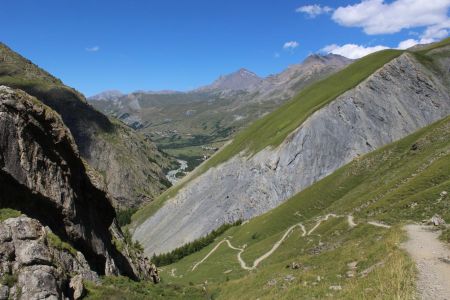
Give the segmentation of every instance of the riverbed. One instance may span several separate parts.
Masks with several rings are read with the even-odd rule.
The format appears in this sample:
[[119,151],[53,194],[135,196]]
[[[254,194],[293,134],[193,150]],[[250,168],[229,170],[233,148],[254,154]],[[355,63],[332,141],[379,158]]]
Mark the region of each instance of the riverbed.
[[[173,184],[171,185],[175,185],[181,178],[177,178],[177,174],[179,173],[185,173],[185,171],[188,167],[188,162],[183,160],[177,160],[180,165],[177,169],[169,171],[166,175],[167,179]],[[184,176],[186,174],[182,175]]]

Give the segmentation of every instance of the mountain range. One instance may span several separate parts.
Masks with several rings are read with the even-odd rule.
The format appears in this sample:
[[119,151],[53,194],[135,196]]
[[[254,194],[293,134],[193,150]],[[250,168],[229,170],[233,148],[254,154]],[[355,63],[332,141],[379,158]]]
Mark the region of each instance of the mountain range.
[[[148,254],[166,252],[202,236],[223,224],[251,218],[268,211],[357,157],[393,142],[421,128],[450,114],[450,98],[448,81],[439,74],[448,70],[448,57],[444,54],[423,57],[419,54],[392,50],[388,50],[365,57],[346,68],[310,86],[272,113],[257,121],[243,131],[231,142],[180,185],[165,195],[166,202],[156,213],[145,220],[141,217],[134,237],[142,242]],[[155,246],[151,240],[165,241]]]
[[450,42],[449,37],[439,42],[403,50],[386,49],[353,61],[337,55],[314,55],[278,74],[262,78],[245,68],[220,77],[211,84],[188,92],[162,91],[138,91],[130,94],[108,91],[87,99],[77,91],[4,45],[0,43],[0,299],[347,299],[445,299],[449,293],[450,196]]
[[245,69],[241,69],[233,73],[221,76],[211,84],[188,92],[136,92],[126,95],[121,95],[116,92],[106,92],[89,98],[90,104],[105,114],[115,117],[144,134],[154,141],[160,149],[180,159],[187,160],[191,170],[214,153],[214,149],[219,148],[237,132],[255,120],[272,111],[309,84],[337,71],[349,64],[351,60],[341,56],[331,54],[326,56],[312,55],[300,64],[293,65],[281,73],[264,78],[260,78],[254,73]]

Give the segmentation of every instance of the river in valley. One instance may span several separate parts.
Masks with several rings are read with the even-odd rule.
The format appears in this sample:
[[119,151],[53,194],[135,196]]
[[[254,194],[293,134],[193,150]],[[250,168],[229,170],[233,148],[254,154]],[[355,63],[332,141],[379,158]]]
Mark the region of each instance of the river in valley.
[[188,168],[188,162],[183,160],[176,160],[178,161],[180,165],[178,169],[173,170],[169,171],[166,175],[167,179],[173,184],[171,185],[175,185],[181,178],[180,178],[176,176],[180,173],[183,173],[183,176],[180,177],[184,177],[185,170]]

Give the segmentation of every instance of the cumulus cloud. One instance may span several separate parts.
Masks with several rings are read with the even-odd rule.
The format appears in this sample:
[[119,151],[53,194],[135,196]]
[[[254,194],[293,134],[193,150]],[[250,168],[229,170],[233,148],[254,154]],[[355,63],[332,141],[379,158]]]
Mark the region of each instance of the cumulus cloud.
[[378,46],[366,47],[361,45],[351,44],[346,44],[341,46],[334,44],[325,47],[321,50],[322,52],[336,54],[344,56],[353,59],[357,59],[367,55],[381,50],[388,49],[388,47],[379,45]]
[[[365,56],[372,53],[391,48],[383,45],[372,46],[368,46],[353,44],[346,44],[342,45],[332,44],[326,46],[320,50],[322,52],[336,54],[344,56],[353,59],[357,59]],[[407,49],[421,43],[419,40],[413,39],[408,39],[399,43],[395,49],[400,49],[402,50]]]
[[398,47],[397,48],[402,50],[407,49],[416,45],[419,44],[419,41],[415,39],[408,39],[399,43]]
[[450,6],[450,0],[396,0],[388,4],[383,0],[364,0],[357,4],[337,8],[332,15],[332,19],[341,25],[351,27],[361,27],[368,34],[384,34],[395,33],[408,28],[438,25],[448,21],[447,12]]
[[[350,27],[359,27],[363,29],[365,33],[370,35],[381,34],[391,34],[399,32],[404,29],[408,29],[425,27],[425,30],[414,39],[408,39],[399,43],[397,49],[406,49],[418,44],[425,44],[434,42],[448,36],[450,28],[450,19],[447,14],[450,7],[450,0],[396,0],[388,2],[384,0],[363,0],[356,4],[337,8],[332,15],[332,19],[340,25]],[[329,47],[334,46],[330,53],[334,53],[354,58],[358,58],[381,49],[385,49],[388,47],[382,45],[371,47],[366,47],[361,45],[349,44],[340,46],[336,45],[331,45],[324,48],[324,52]]]
[[284,42],[283,49],[288,50],[292,50],[298,47],[299,45],[299,43],[295,41],[290,41],[285,43]]
[[296,9],[296,12],[303,13],[307,14],[310,18],[314,18],[318,16],[319,15],[329,13],[333,11],[333,8],[332,8],[328,6],[322,6],[315,4],[314,5],[310,5],[302,6]]
[[85,48],[86,51],[91,52],[97,52],[101,49],[100,48],[99,46],[92,46],[94,47],[89,47]]

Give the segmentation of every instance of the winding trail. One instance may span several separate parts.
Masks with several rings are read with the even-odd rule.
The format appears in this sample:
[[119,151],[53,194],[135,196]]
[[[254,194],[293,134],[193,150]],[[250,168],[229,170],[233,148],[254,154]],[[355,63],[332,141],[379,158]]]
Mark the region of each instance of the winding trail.
[[334,214],[330,213],[332,214],[328,214],[324,217],[319,219],[319,220],[316,224],[307,234],[308,236],[312,234],[320,225],[322,222],[326,221],[331,217],[339,217],[338,215]]
[[391,226],[381,223],[375,221],[371,221],[369,222],[368,223],[368,224],[378,227],[390,229],[388,228],[391,228]]
[[358,225],[354,222],[354,217],[352,215],[348,215],[347,218],[348,223],[351,228],[355,227],[356,226]]
[[[300,227],[302,231],[302,237],[309,236],[319,227],[322,222],[327,221],[331,217],[337,218],[342,216],[331,213],[323,217],[319,218],[316,224],[308,231],[302,223],[298,223],[289,227],[281,238],[274,244],[270,250],[258,258],[254,261],[252,266],[247,266],[246,262],[242,259],[241,255],[244,251],[247,245],[244,245],[240,248],[233,246],[229,240],[225,239],[216,244],[216,245],[203,259],[198,262],[192,267],[191,271],[193,271],[201,264],[213,254],[223,243],[227,244],[229,248],[238,251],[237,258],[239,262],[242,269],[247,270],[252,270],[256,269],[259,264],[273,254],[283,242],[296,227]],[[353,228],[358,225],[354,221],[353,216],[347,215],[347,220],[349,227]],[[367,223],[376,227],[389,228],[391,226],[380,223],[373,221]]]
[[[211,255],[215,252],[220,245],[226,242],[230,248],[234,250],[242,251],[245,249],[237,248],[232,246],[228,239],[224,239],[215,246],[202,260],[198,262],[193,266],[192,271],[193,271]],[[238,258],[240,257],[238,254]],[[242,264],[241,265],[242,267]]]
[[417,290],[419,299],[447,300],[450,299],[450,248],[438,240],[439,232],[430,230],[430,226],[408,225],[405,228],[408,234],[409,240],[402,245],[416,263],[418,271]]
[[307,233],[305,228],[303,224],[299,223],[290,227],[285,233],[280,240],[277,241],[270,250],[258,258],[253,262],[253,266],[249,267],[242,258],[241,255],[245,249],[245,245],[241,248],[234,247],[228,239],[225,239],[218,243],[202,260],[198,262],[193,266],[192,271],[193,271],[202,263],[213,253],[214,253],[221,244],[227,243],[228,247],[234,250],[238,250],[237,258],[239,262],[242,269],[248,270],[252,270],[256,268],[259,264],[261,262],[273,254],[282,243],[296,227],[300,227],[303,233],[302,236],[304,237]]

